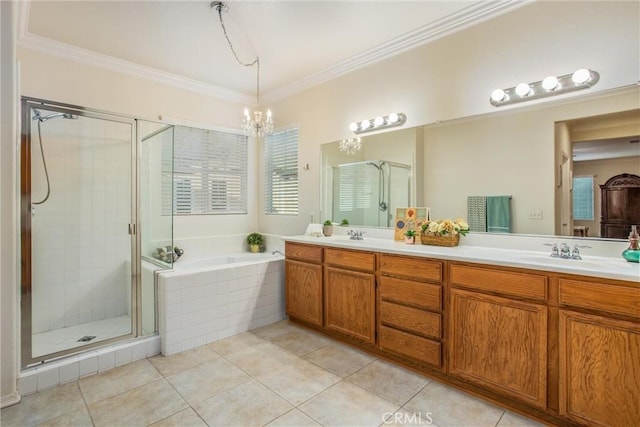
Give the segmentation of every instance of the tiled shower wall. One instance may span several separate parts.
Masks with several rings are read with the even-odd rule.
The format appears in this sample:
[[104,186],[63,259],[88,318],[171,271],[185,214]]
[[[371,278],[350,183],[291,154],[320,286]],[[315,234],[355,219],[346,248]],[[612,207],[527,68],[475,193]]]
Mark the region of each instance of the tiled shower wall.
[[[83,117],[71,120],[59,117],[48,120],[41,124],[42,140],[51,186],[51,195],[44,204],[34,206],[32,221],[32,314],[33,333],[37,333],[110,317],[130,314],[130,273],[131,243],[128,227],[131,216],[131,127],[127,124]],[[40,201],[46,193],[46,182],[38,141],[37,124],[32,122],[32,201]],[[51,113],[41,109],[43,116]]]

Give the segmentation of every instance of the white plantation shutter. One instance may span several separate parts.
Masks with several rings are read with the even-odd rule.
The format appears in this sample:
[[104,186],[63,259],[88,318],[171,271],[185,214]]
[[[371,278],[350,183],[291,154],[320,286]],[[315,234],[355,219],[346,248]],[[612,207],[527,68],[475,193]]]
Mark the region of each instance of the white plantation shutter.
[[[377,188],[378,180],[377,172],[375,175],[371,171],[377,171],[370,166],[361,163],[353,164],[341,165],[337,167],[337,172],[333,174],[339,178],[334,181],[334,192],[337,192],[339,212],[352,212],[364,210],[371,208],[374,202],[373,195],[373,191]],[[375,198],[377,202],[377,192]]]
[[[243,135],[180,126],[176,126],[174,133],[173,164],[172,182],[173,186],[173,214],[178,215],[219,214],[247,214],[247,136]],[[172,193],[163,190],[163,196]],[[166,186],[168,180],[164,179],[163,186]],[[166,209],[168,204],[165,202],[162,209]]]
[[265,141],[265,214],[274,214],[297,215],[298,209],[298,129],[288,129],[268,135]]

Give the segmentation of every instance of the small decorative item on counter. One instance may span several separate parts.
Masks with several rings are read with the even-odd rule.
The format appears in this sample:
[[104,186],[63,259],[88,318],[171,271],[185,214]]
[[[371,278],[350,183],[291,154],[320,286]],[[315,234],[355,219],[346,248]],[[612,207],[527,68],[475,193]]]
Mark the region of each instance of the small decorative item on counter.
[[405,236],[405,231],[410,230],[419,231],[422,224],[429,219],[429,207],[408,207],[406,208],[396,208],[395,228],[394,239],[396,241],[402,241]]
[[341,224],[339,225],[343,226],[347,226],[349,225],[349,221],[346,219],[342,219]]
[[631,225],[631,231],[629,237],[629,248],[623,251],[622,254],[623,257],[626,261],[631,262],[640,263],[640,248],[639,244],[640,236],[637,231],[637,225]]
[[460,235],[465,236],[469,231],[469,225],[462,219],[451,220],[449,219],[443,219],[435,221],[427,221],[422,224],[420,237],[422,245],[427,245],[446,246],[451,247],[458,246]]
[[327,237],[328,237],[332,236],[333,232],[333,224],[331,220],[326,220],[323,224],[323,234]]
[[405,234],[405,243],[408,244],[415,244],[415,240],[416,234],[417,234],[415,230],[410,229],[406,231],[405,230],[404,236]]
[[253,232],[247,236],[247,243],[249,244],[250,250],[252,253],[256,253],[261,252],[261,248],[263,247],[264,242],[264,238],[262,234],[255,232]]

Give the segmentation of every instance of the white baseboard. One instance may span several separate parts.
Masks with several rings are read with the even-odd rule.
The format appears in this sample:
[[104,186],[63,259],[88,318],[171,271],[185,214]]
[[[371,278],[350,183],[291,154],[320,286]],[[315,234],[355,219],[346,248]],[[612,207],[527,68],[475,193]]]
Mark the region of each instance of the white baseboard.
[[18,392],[13,392],[15,393],[6,396],[2,396],[0,399],[0,408],[4,408],[18,403],[20,402],[21,398]]

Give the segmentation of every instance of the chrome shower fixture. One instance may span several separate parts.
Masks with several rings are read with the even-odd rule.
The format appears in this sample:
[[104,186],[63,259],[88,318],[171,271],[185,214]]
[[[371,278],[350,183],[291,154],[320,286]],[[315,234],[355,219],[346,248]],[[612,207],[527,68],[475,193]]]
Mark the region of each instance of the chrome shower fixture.
[[74,115],[69,113],[56,112],[45,116],[42,116],[40,111],[38,109],[34,109],[34,114],[32,118],[33,121],[37,120],[41,122],[44,122],[50,119],[56,118],[58,117],[62,117],[66,119],[77,119],[77,116]]

